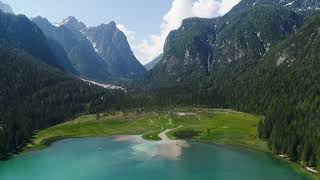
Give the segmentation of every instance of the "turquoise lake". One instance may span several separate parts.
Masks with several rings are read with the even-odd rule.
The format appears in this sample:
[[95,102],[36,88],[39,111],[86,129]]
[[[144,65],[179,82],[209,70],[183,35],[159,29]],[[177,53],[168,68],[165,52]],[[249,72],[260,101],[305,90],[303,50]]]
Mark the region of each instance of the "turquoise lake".
[[308,178],[300,175],[291,168],[288,164],[266,154],[239,148],[228,147],[210,144],[205,144],[181,141],[159,142],[144,141],[140,136],[116,136],[115,137],[103,138],[68,139],[57,142],[45,150],[32,152],[19,155],[8,161],[4,162],[0,162],[0,179],[3,180],[203,180],[270,180],[303,180]]

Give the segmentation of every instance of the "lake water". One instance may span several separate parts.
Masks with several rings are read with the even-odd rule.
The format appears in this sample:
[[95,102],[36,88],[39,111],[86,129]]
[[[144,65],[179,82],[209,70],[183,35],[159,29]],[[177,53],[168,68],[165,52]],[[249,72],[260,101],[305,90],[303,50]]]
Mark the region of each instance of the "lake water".
[[5,162],[0,162],[0,179],[3,180],[203,180],[209,179],[214,180],[287,180],[302,180],[307,178],[300,175],[282,161],[265,154],[239,148],[234,148],[209,144],[205,144],[179,141],[166,141],[156,142],[144,141],[140,136],[114,136],[116,137],[102,138],[68,139],[57,142],[47,149],[40,151],[23,154]]

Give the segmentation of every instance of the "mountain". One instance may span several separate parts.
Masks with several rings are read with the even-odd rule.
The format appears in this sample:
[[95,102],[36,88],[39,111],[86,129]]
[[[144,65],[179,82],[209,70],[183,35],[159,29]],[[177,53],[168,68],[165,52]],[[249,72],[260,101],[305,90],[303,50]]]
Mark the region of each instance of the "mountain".
[[[100,57],[95,51],[90,41],[80,32],[75,29],[71,30],[63,24],[57,27],[51,24],[47,19],[41,17],[37,17],[33,19],[34,23],[38,25],[45,34],[47,38],[59,43],[63,48],[67,55],[68,59],[70,59],[72,66],[80,76],[91,79],[94,79],[102,81],[107,81],[111,79],[110,74],[108,71],[108,65]],[[71,22],[75,20],[72,18],[69,20],[63,20],[69,26],[71,26]],[[72,27],[77,27],[74,23]]]
[[[66,72],[65,66],[71,68],[74,66],[78,70],[82,70],[75,64],[70,67],[69,59],[73,59],[75,63],[82,62],[86,63],[84,69],[92,66],[92,76],[99,78],[99,70],[107,65],[103,61],[96,53],[91,44],[83,34],[74,32],[63,25],[56,27],[51,25],[46,19],[38,17],[33,20],[36,24],[32,23],[29,19],[21,15],[17,16],[12,14],[7,14],[0,12],[0,59],[0,115],[0,159],[5,159],[14,153],[19,152],[29,142],[35,132],[45,128],[65,122],[67,120],[84,113],[88,114],[100,111],[117,109],[129,105],[131,101],[123,90],[108,90],[99,87],[90,82],[86,82],[71,74]],[[45,31],[41,31],[38,25],[44,30]]]
[[65,71],[70,73],[73,74],[78,75],[78,73],[74,68],[71,63],[71,61],[66,53],[64,49],[60,44],[59,42],[53,39],[49,38],[48,39],[49,46],[54,55],[55,59],[57,59],[57,60],[61,66]]
[[88,113],[117,106],[113,95],[120,93],[117,98],[122,97],[122,92],[113,91],[113,92],[89,84],[79,79],[65,73],[56,68],[44,63],[40,60],[35,58],[30,54],[25,51],[14,47],[5,40],[0,40],[0,84],[1,88],[0,93],[0,151],[0,159],[7,157],[9,153],[15,152],[21,149],[30,139],[35,131],[60,123],[75,116],[80,113]]
[[287,154],[294,160],[298,162],[302,162],[307,166],[320,168],[320,136],[319,132],[320,126],[319,120],[320,114],[320,88],[317,84],[320,80],[320,27],[320,16],[318,15],[307,22],[302,29],[286,40],[282,42],[266,55],[256,70],[261,86],[264,82],[266,86],[270,86],[263,93],[273,97],[269,106],[266,118],[261,124],[259,130],[261,137],[269,140],[270,147],[278,154]]
[[[319,88],[318,84],[320,75],[320,50],[320,16],[309,16],[308,8],[312,12],[317,9],[316,1],[293,1],[300,6],[286,5],[287,1],[253,1],[243,0],[228,13],[222,17],[211,19],[192,18],[184,20],[181,27],[177,30],[170,33],[166,41],[163,56],[159,63],[138,83],[137,87],[146,87],[145,96],[155,96],[162,103],[190,105],[198,104],[207,107],[229,108],[265,116],[258,127],[259,137],[266,140],[270,148],[274,153],[288,156],[292,160],[308,167],[316,167],[320,170],[320,134],[319,130],[320,106]],[[316,4],[310,9],[307,2]]]
[[318,0],[243,0],[240,2],[238,7],[244,8],[244,6],[248,6],[249,7],[263,5],[267,4],[271,4],[281,6],[287,8],[296,12],[305,12],[315,10],[320,10],[320,1]]
[[9,5],[4,3],[0,1],[0,10],[4,12],[5,13],[15,14],[14,13],[12,9]]
[[317,15],[306,22],[302,28],[291,36],[271,48],[259,62],[248,64],[244,67],[234,64],[224,67],[219,67],[217,71],[214,71],[210,78],[210,87],[207,89],[210,95],[207,98],[226,107],[264,115],[265,119],[259,124],[259,134],[260,138],[268,140],[269,147],[277,154],[285,154],[293,160],[307,166],[320,168],[320,136],[319,130],[320,126],[319,121],[320,97],[319,95],[320,89],[317,82],[320,82],[320,50],[320,16]]
[[[43,128],[63,122],[79,113],[95,111],[113,101],[109,91],[104,90],[97,87],[93,87],[66,72],[73,70],[68,59],[65,55],[63,48],[56,42],[46,38],[40,28],[23,15],[16,15],[0,11],[0,72],[0,115],[0,159],[6,158],[11,153],[20,150],[30,139],[35,131]],[[108,99],[108,102],[102,101],[103,98]],[[98,106],[92,107],[93,103]]]
[[177,84],[189,83],[193,81],[197,81],[202,78],[206,77],[214,71],[216,64],[223,64],[227,65],[232,62],[255,61],[261,59],[270,48],[279,41],[284,39],[297,30],[303,23],[303,18],[301,15],[282,7],[270,5],[262,5],[252,7],[242,11],[237,11],[237,8],[222,17],[211,19],[192,18],[184,20],[181,26],[178,30],[172,31],[167,38],[164,48],[163,56],[159,64],[148,73],[145,77],[151,86],[171,86]]
[[162,54],[160,55],[150,62],[145,65],[144,66],[147,71],[149,71],[155,66],[159,63],[162,57]]
[[87,26],[83,23],[79,21],[79,20],[72,16],[70,16],[66,18],[61,22],[63,23],[60,23],[60,26],[63,25],[71,30],[75,32],[85,32],[87,30]]
[[90,27],[85,33],[85,34],[95,48],[96,51],[108,65],[110,73],[114,76],[125,78],[134,78],[139,76],[145,73],[146,71],[144,68],[136,58],[133,53],[130,47],[126,37],[123,32],[118,29],[115,22],[112,22],[108,24],[103,24],[96,27]]
[[91,79],[105,82],[108,81],[120,81],[124,79],[131,79],[140,76],[146,72],[144,68],[135,57],[127,41],[126,37],[116,26],[114,22],[107,24],[99,25],[101,26],[87,28],[85,24],[81,22],[74,17],[71,16],[66,18],[57,26],[52,25],[47,19],[40,17],[34,18],[33,22],[39,26],[48,38],[60,43],[66,52],[74,68],[80,76]]
[[23,50],[29,53],[36,58],[37,58],[48,64],[61,69],[66,70],[64,65],[69,62],[64,62],[64,60],[57,57],[53,52],[51,48],[47,39],[43,33],[40,28],[31,22],[26,16],[22,15],[18,15],[18,16],[0,11],[0,22],[1,20],[0,29],[0,39],[5,40],[15,47]]

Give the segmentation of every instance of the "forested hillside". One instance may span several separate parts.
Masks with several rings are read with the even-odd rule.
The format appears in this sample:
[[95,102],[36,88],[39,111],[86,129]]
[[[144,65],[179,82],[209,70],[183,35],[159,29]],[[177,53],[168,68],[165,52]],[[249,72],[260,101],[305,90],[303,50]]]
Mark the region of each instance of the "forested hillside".
[[215,64],[210,76],[202,90],[193,92],[194,96],[202,98],[203,102],[210,106],[215,106],[231,108],[243,111],[265,115],[265,120],[261,122],[259,127],[260,137],[269,141],[270,148],[277,154],[286,154],[295,161],[304,163],[309,166],[315,166],[319,167],[320,134],[319,132],[320,124],[319,120],[320,116],[320,103],[319,99],[320,89],[318,85],[320,74],[319,68],[320,64],[319,53],[320,44],[319,43],[320,33],[319,29],[320,25],[320,16],[316,16],[311,20],[299,31],[273,48],[258,62],[234,62],[227,65],[223,65]]
[[64,64],[66,64],[69,62],[63,62],[64,59],[60,59],[55,56],[45,36],[42,31],[25,16],[21,15],[16,16],[16,15],[5,13],[0,10],[0,38],[7,41],[15,47],[22,49],[30,54],[35,57],[48,64],[59,68],[65,70]]
[[242,9],[246,7],[249,7],[262,5],[267,4],[271,4],[284,7],[296,12],[309,14],[311,10],[312,11],[319,10],[320,6],[320,1],[318,0],[242,0],[239,4],[239,5]]
[[285,154],[295,161],[311,167],[320,167],[320,120],[319,87],[320,43],[320,15],[306,16],[307,12],[298,13],[292,8],[274,3],[266,3],[244,6],[247,1],[243,1],[231,11],[223,17],[214,19],[204,19],[194,18],[185,20],[178,30],[171,33],[167,39],[163,57],[157,66],[146,76],[135,84],[137,88],[144,87],[145,96],[156,96],[159,103],[179,105],[183,104],[237,109],[242,111],[265,115],[265,119],[259,124],[259,136],[269,141],[269,146],[276,154]]
[[103,60],[96,52],[92,44],[81,32],[75,31],[64,26],[55,27],[44,18],[38,17],[34,19],[35,24],[30,21],[26,16],[21,15],[7,14],[0,11],[0,88],[0,159],[8,157],[12,152],[18,152],[30,139],[34,133],[41,129],[61,123],[76,116],[81,114],[90,113],[135,107],[142,104],[134,103],[143,101],[133,101],[123,90],[107,90],[88,83],[81,80],[77,76],[103,81],[107,81],[114,77],[110,76],[107,65]]
[[[258,80],[261,79],[260,84],[254,89],[260,89],[260,94],[266,95],[260,98],[268,105],[266,111],[267,115],[265,121],[261,122],[260,131],[261,138],[269,139],[270,147],[276,152],[280,154],[287,154],[294,160],[307,163],[310,166],[316,166],[320,168],[320,91],[319,83],[320,79],[320,16],[316,16],[300,31],[295,35],[282,43],[271,51],[263,60],[257,71]],[[271,88],[263,88],[265,87],[273,87]]]
[[46,65],[29,54],[13,47],[5,41],[1,40],[0,45],[0,88],[0,158],[6,157],[8,153],[17,151],[27,143],[35,131],[53,125],[60,123],[79,114],[86,113],[116,109],[123,105],[123,102],[126,102],[125,97],[122,91],[109,91],[95,86],[91,86],[84,82],[66,74],[59,70]]
[[271,5],[265,5],[261,6],[255,6],[239,13],[232,11],[223,17],[208,19],[193,18],[184,20],[181,27],[176,31],[171,32],[167,39],[165,44],[163,57],[159,63],[141,80],[147,85],[146,88],[151,87],[167,87],[184,84],[189,84],[193,81],[197,82],[201,79],[207,77],[212,71],[216,64],[223,64],[227,65],[232,62],[255,61],[259,60],[273,45],[287,37],[303,24],[303,17],[296,13],[285,8]]

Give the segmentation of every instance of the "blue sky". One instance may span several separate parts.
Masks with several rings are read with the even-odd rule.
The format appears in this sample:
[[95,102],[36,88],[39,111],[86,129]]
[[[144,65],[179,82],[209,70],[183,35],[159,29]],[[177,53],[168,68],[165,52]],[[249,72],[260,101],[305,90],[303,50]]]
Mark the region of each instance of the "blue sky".
[[63,18],[70,16],[74,16],[89,26],[94,26],[103,23],[107,23],[113,20],[118,24],[118,26],[127,36],[132,49],[139,60],[144,64],[150,61],[162,52],[163,45],[166,37],[171,30],[176,29],[181,25],[181,21],[186,18],[195,16],[208,18],[223,15],[239,2],[239,0],[1,0],[11,6],[15,13],[24,14],[30,17],[34,17],[40,15],[47,18],[52,22],[61,22]]
[[2,1],[11,5],[15,13],[25,14],[30,17],[34,17],[38,15],[44,16],[53,22],[59,22],[64,18],[71,15],[76,17],[87,25],[91,26],[109,22],[113,20],[119,23],[124,24],[129,28],[138,33],[137,36],[142,36],[146,34],[159,32],[159,25],[162,21],[162,17],[168,10],[171,4],[171,0],[2,0]]

